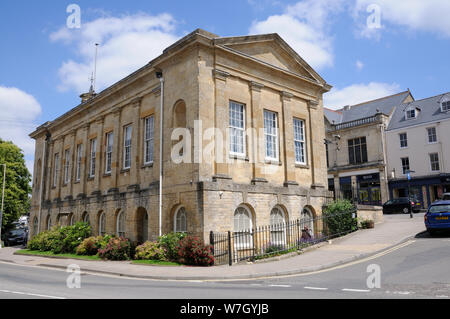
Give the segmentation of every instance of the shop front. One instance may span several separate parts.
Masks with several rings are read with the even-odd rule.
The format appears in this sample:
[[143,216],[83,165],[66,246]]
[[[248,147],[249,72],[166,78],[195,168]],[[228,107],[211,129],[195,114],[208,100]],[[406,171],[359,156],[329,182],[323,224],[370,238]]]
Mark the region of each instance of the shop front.
[[380,182],[380,173],[375,174],[361,175],[357,176],[358,201],[358,203],[362,205],[366,205],[381,206],[382,202]]

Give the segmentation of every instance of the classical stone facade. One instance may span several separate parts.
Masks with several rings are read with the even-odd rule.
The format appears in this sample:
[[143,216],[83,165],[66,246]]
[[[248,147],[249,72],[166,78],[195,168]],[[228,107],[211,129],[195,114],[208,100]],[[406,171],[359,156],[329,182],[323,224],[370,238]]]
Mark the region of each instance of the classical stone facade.
[[[236,230],[242,222],[247,226],[270,225],[272,209],[278,208],[285,220],[299,218],[303,211],[318,216],[331,194],[326,187],[327,179],[322,94],[332,88],[276,34],[223,38],[202,30],[196,30],[171,46],[147,65],[98,94],[84,95],[81,104],[60,117],[39,127],[30,136],[36,140],[36,146],[31,219],[33,235],[55,224],[68,224],[82,220],[90,221],[94,234],[105,233],[124,235],[134,241],[155,240],[159,234],[159,199],[160,141],[163,137],[162,233],[182,231],[198,234],[207,241],[209,231]],[[191,162],[175,163],[172,153],[175,145],[185,145],[180,153]],[[186,127],[190,136],[184,135],[180,143],[172,140],[173,130]],[[163,100],[163,136],[160,135],[160,107]],[[164,78],[162,83],[155,73]],[[232,131],[231,139],[225,136]],[[211,128],[217,129],[212,135]]]

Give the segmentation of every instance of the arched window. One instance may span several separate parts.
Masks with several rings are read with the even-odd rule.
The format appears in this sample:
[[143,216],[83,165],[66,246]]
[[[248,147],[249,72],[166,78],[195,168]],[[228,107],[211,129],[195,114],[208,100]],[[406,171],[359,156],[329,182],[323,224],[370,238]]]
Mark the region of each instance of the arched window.
[[286,220],[284,211],[279,207],[274,207],[270,214],[270,227],[271,241],[271,245],[280,246],[284,246],[286,243]]
[[234,217],[234,240],[236,249],[250,248],[253,246],[252,233],[252,229],[253,225],[251,216],[251,212],[244,206],[240,206],[235,210]]
[[47,221],[47,230],[50,230],[51,228],[52,223],[51,222],[51,218],[52,217],[48,216]]
[[301,216],[301,220],[302,238],[304,239],[313,238],[314,236],[314,216],[310,209],[306,207],[302,210]]
[[122,211],[118,214],[117,219],[116,232],[119,237],[125,237],[125,213],[126,212]]
[[143,229],[143,239],[144,243],[145,241],[149,240],[148,231],[148,223],[149,219],[148,218],[148,214],[146,213],[144,217],[143,226],[142,225]]
[[74,214],[72,212],[69,217],[69,225],[72,226],[75,224]]
[[36,217],[34,217],[33,222],[33,235],[37,235],[38,229],[38,218]]
[[106,216],[105,212],[102,212],[99,218],[99,235],[104,236],[106,233]]
[[174,217],[174,232],[179,233],[183,233],[187,232],[187,216],[186,211],[184,207],[182,207],[178,209]]
[[82,220],[83,222],[88,224],[89,226],[90,224],[90,220],[89,213],[85,212],[84,212]]

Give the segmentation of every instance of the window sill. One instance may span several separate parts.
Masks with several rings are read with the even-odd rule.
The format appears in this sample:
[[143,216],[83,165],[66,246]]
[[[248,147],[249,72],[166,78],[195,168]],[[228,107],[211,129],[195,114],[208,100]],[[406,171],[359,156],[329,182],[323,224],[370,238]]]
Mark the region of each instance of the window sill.
[[310,169],[310,166],[307,164],[296,163],[295,166],[297,168]]
[[73,183],[75,184],[80,184],[80,180],[78,180]]
[[280,160],[270,159],[265,159],[265,164],[275,165],[282,166],[282,162],[278,161]]
[[237,154],[230,154],[229,157],[230,159],[234,159],[246,161],[250,161],[249,160],[248,156]]
[[126,169],[122,169],[120,172],[121,174],[128,173],[130,172],[130,168],[124,168]]
[[93,181],[95,178],[95,176],[91,177],[89,177],[88,176],[87,181]]
[[111,172],[107,172],[109,173],[104,173],[103,175],[104,179],[106,177],[111,177],[112,176]]
[[151,163],[146,163],[140,167],[142,168],[140,169],[151,168],[154,166],[154,162],[149,162]]

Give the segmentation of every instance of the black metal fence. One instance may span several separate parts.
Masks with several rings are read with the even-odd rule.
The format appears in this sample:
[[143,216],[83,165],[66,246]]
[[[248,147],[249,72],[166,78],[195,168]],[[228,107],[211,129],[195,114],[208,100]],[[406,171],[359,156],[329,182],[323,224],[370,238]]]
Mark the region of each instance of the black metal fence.
[[215,259],[215,264],[220,265],[237,263],[243,261],[253,261],[264,258],[297,251],[309,246],[334,238],[342,236],[357,229],[356,208],[353,211],[330,215],[324,215],[312,218],[304,218],[290,221],[285,223],[266,226],[262,226],[247,230],[222,232],[210,232],[210,242]]

